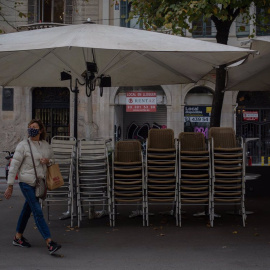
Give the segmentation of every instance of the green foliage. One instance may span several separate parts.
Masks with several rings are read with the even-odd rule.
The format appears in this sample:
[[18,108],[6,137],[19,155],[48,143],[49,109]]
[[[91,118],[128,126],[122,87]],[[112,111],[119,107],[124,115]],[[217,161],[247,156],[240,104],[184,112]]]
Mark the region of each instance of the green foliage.
[[229,27],[239,14],[242,14],[243,20],[249,22],[255,19],[254,15],[249,15],[249,6],[253,3],[258,7],[266,8],[270,15],[270,5],[268,0],[258,0],[256,1],[250,0],[179,0],[132,0],[132,13],[130,14],[130,18],[137,16],[147,30],[161,28],[170,29],[173,33],[184,35],[185,29],[191,32],[196,29],[191,28],[191,22],[202,19],[206,22],[209,18],[215,23],[218,32],[224,26]]
[[[210,18],[216,28],[216,39],[218,43],[227,44],[231,25],[240,14],[243,22],[249,22],[253,21],[255,23],[260,22],[260,18],[254,14],[250,14],[249,9],[252,4],[258,7],[262,8],[270,14],[270,0],[153,0],[131,0],[132,4],[132,13],[130,17],[138,16],[138,23],[142,22],[145,28],[150,30],[163,29],[168,29],[177,34],[185,35],[186,30],[191,32],[196,30],[196,24],[192,24],[192,22],[200,21],[202,18],[206,23]],[[211,119],[210,126],[220,126],[221,110],[224,97],[224,89],[226,81],[226,76],[225,65],[220,67],[216,71],[216,82],[215,93],[213,98]],[[265,14],[260,15],[263,19],[262,23],[265,23],[266,18]]]

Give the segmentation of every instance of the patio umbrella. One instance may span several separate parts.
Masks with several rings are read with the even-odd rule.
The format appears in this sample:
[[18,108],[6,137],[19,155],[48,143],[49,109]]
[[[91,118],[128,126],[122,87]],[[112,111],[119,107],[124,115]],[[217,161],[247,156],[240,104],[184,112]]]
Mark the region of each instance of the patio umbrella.
[[[245,57],[251,52],[250,50],[193,39],[146,31],[98,24],[87,23],[79,25],[73,25],[0,35],[0,86],[68,87],[70,82],[62,79],[73,78],[73,88],[75,81],[75,104],[74,113],[77,114],[77,97],[78,91],[77,82],[86,80],[88,86],[92,91],[96,84],[103,86],[142,86],[174,84],[196,82],[217,66],[233,63]],[[75,115],[75,128],[77,128],[77,115]],[[104,77],[108,80],[101,81]],[[78,131],[74,130],[75,136]]]
[[0,86],[27,86],[58,87],[69,86],[68,82],[60,81],[60,72],[66,71],[76,78],[80,79],[82,74],[87,68],[87,62],[96,63],[97,67],[96,78],[102,74],[111,76],[111,86],[146,86],[196,82],[217,66],[234,62],[250,53],[250,50],[187,38],[135,29],[87,23],[79,25],[73,25],[15,33],[0,35]]
[[258,54],[250,55],[247,59],[243,64],[236,67],[229,68],[228,75],[228,84],[225,90],[236,91],[270,91],[270,76],[269,78],[270,70],[270,36],[263,37],[258,37],[252,40],[251,48],[259,52]]

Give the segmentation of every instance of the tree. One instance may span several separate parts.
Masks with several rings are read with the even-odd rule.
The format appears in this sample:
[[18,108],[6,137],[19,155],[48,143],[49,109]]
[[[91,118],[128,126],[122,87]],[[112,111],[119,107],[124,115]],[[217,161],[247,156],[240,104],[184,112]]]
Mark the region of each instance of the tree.
[[[270,14],[270,5],[269,0],[186,0],[131,0],[132,6],[132,11],[130,14],[130,19],[138,15],[138,21],[142,23],[146,29],[155,30],[162,28],[169,29],[175,34],[179,34],[184,35],[185,29],[191,32],[196,29],[196,25],[192,27],[192,22],[197,21],[203,18],[203,21],[212,20],[216,28],[216,42],[222,44],[227,44],[231,25],[241,13],[243,22],[253,21],[255,23],[258,21],[255,14],[250,14],[249,9],[251,5],[262,8],[268,13]],[[226,78],[225,64],[216,69],[216,84],[212,107],[210,126],[220,126],[220,120],[222,107],[223,103]],[[265,23],[267,19],[263,18]]]

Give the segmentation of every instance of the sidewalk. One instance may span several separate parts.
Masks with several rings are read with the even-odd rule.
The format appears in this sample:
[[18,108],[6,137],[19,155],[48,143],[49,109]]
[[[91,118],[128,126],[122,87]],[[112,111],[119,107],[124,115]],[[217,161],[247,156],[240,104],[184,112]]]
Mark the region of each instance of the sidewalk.
[[5,167],[0,167],[0,180],[3,179],[5,179],[6,178],[5,173]]
[[[123,211],[120,207],[118,211],[122,214],[118,216],[115,228],[110,228],[106,217],[94,220],[84,219],[80,228],[69,229],[69,220],[59,220],[58,217],[67,209],[60,207],[51,207],[52,216],[49,224],[53,238],[63,246],[58,253],[62,257],[54,257],[49,255],[42,239],[31,216],[24,236],[29,240],[32,245],[30,249],[21,248],[12,246],[12,241],[15,231],[16,223],[24,201],[16,182],[13,197],[8,201],[2,197],[6,186],[4,181],[0,181],[0,214],[1,218],[0,227],[1,232],[0,265],[0,270],[13,269],[34,270],[38,269],[123,270],[167,270],[171,269],[194,270],[240,270],[244,269],[259,270],[270,270],[270,264],[269,250],[270,244],[270,197],[259,197],[247,199],[247,209],[256,212],[248,216],[246,228],[241,227],[241,217],[226,214],[226,209],[222,208],[218,209],[222,216],[214,221],[214,228],[208,228],[206,219],[193,216],[192,208],[187,208],[184,217],[182,228],[176,227],[174,219],[170,216],[155,215],[150,217],[151,227],[142,227],[141,217],[127,218],[130,208]],[[44,208],[45,218],[48,212]],[[160,212],[155,209],[155,213]]]

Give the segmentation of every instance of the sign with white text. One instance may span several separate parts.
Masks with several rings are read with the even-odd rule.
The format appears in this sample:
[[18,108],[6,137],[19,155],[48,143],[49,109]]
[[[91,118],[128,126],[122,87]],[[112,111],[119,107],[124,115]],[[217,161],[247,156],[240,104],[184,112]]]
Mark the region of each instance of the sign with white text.
[[243,112],[243,120],[246,121],[258,121],[258,111],[247,111]]
[[156,97],[156,93],[154,92],[127,92],[126,95],[126,112],[156,112],[156,103],[157,105]]
[[185,122],[189,122],[206,123],[210,123],[210,119],[212,107],[202,106],[185,106],[184,116],[185,120]]

